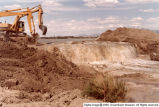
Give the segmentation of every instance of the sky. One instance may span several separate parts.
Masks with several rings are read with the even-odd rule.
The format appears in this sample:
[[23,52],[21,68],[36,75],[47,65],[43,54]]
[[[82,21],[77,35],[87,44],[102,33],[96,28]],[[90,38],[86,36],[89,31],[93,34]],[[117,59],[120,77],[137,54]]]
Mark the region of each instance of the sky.
[[[159,0],[0,0],[0,10],[4,10],[20,8],[32,7],[41,4],[44,12],[44,24],[48,27],[48,31],[47,36],[62,36],[87,35],[98,34],[103,32],[109,29],[115,29],[119,27],[143,28],[146,29],[155,30],[159,30]],[[3,21],[7,21],[7,23],[13,23],[14,17],[9,17],[1,18],[0,16],[0,21],[5,22]],[[36,13],[34,16],[36,27],[38,29],[38,22]],[[26,30],[28,33],[28,25],[26,25]],[[37,31],[41,36],[41,32],[38,30]],[[26,21],[25,17],[23,20]]]

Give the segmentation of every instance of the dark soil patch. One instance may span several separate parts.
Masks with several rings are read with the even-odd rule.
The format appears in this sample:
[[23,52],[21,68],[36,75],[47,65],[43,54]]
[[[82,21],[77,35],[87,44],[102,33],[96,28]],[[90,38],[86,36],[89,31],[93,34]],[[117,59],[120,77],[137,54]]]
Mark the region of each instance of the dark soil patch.
[[78,88],[79,89],[83,89],[87,81],[91,76],[92,75],[88,73],[80,70],[76,65],[71,62],[67,61],[57,48],[54,48],[53,52],[51,53],[33,48],[28,47],[25,45],[23,45],[11,42],[6,42],[0,41],[0,85],[3,87],[7,87],[10,89],[14,89],[29,93],[38,93],[42,94],[49,93],[53,95],[58,93],[64,90],[70,90]]

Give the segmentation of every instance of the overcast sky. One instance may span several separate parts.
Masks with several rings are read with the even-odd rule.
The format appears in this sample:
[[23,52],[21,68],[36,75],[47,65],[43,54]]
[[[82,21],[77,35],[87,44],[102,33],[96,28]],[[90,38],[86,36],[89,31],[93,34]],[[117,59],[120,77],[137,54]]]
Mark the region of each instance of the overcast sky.
[[[31,7],[40,4],[43,6],[44,14],[44,22],[45,24],[48,28],[48,32],[47,36],[68,35],[90,34],[102,33],[103,32],[109,29],[114,29],[118,27],[127,27],[144,28],[148,29],[157,30],[159,29],[159,0],[0,0],[0,10],[13,9],[18,8]],[[8,20],[6,21],[12,23],[13,18],[12,17],[8,19],[6,19],[0,18],[1,21]],[[35,17],[36,22],[37,22],[37,18]]]

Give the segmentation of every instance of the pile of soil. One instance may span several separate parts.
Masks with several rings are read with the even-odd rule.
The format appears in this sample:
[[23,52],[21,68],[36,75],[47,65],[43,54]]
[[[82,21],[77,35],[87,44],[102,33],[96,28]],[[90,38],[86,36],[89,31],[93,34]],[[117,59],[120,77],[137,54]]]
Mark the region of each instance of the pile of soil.
[[[0,41],[0,86],[3,87],[7,87],[10,89],[19,90],[23,93],[18,97],[22,98],[20,99],[27,98],[29,92],[32,97],[33,93],[37,93],[42,94],[49,93],[50,97],[63,91],[65,91],[75,89],[83,89],[83,88],[88,80],[91,76],[92,75],[80,70],[76,65],[71,62],[67,61],[66,59],[60,52],[57,48],[54,48],[53,52],[51,53],[42,50],[38,50],[34,48],[24,45],[11,42],[6,42]],[[34,101],[43,99],[40,96],[36,97],[34,96],[35,97],[30,99]]]
[[97,38],[98,41],[104,41],[121,42],[125,42],[134,43],[136,44],[138,53],[143,54],[159,53],[159,34],[158,34],[154,32],[149,30],[145,30],[132,28],[127,28],[123,27],[125,28],[118,28],[115,30],[114,31],[110,30],[107,31],[101,34],[100,37]]

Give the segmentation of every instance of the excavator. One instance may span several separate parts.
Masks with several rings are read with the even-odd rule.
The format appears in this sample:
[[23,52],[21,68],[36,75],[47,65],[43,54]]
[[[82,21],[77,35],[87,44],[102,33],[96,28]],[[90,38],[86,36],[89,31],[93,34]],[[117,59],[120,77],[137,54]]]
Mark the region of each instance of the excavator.
[[[28,42],[32,43],[36,43],[38,38],[39,38],[38,32],[37,34],[35,30],[35,25],[33,17],[33,13],[39,12],[38,13],[38,20],[39,28],[42,32],[43,35],[46,35],[47,31],[47,27],[43,25],[43,11],[41,5],[36,6],[31,8],[23,8],[8,10],[0,11],[0,17],[15,16],[16,16],[15,20],[14,20],[13,24],[9,24],[5,22],[5,23],[0,22],[0,34],[3,35],[3,40],[6,41],[14,40],[15,41],[24,41],[30,43]],[[24,21],[21,21],[22,18],[26,16],[27,18],[27,20],[31,36],[27,35],[25,32],[25,26]]]

